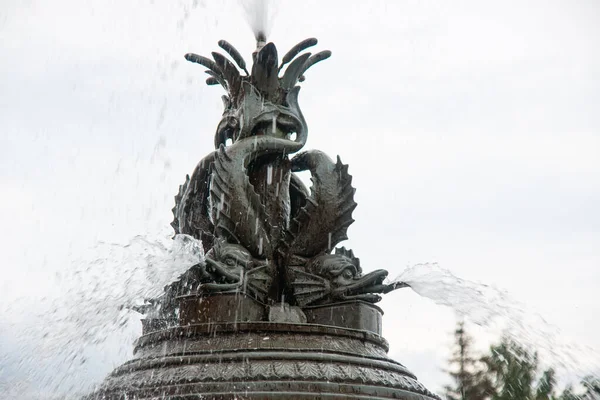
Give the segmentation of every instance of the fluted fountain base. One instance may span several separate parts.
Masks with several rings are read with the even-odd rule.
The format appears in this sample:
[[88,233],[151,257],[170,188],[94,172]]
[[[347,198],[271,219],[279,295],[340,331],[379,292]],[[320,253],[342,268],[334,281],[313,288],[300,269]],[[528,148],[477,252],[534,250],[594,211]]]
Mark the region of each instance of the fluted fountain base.
[[[311,323],[287,323],[263,321],[244,322],[208,322],[171,328],[145,334],[136,342],[135,358],[112,372],[90,399],[344,399],[400,399],[411,400],[440,399],[427,390],[405,366],[387,357],[388,344],[377,332]],[[379,308],[363,304],[359,305],[369,317],[364,320],[381,320]],[[210,302],[215,306],[218,302],[248,301],[248,297],[236,298],[213,296]],[[258,309],[256,305],[243,308],[256,317]],[[335,308],[336,321],[344,321],[343,315]],[[356,318],[347,318],[350,323],[356,324]],[[326,315],[323,309],[319,309],[317,315]],[[235,317],[243,320],[243,313]],[[379,313],[379,319],[373,317]]]

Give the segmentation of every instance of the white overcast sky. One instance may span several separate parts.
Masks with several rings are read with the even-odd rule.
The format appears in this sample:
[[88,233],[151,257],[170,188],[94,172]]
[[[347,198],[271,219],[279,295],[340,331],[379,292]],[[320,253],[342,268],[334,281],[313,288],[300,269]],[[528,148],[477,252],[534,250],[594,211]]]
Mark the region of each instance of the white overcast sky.
[[[310,128],[307,147],[323,150],[349,164],[359,203],[346,245],[353,248],[366,271],[386,267],[394,277],[414,263],[436,262],[462,278],[499,287],[561,332],[558,347],[576,343],[600,351],[600,15],[600,2],[594,0],[462,1],[297,1],[277,1],[271,36],[282,54],[298,41],[311,36],[319,38],[319,50],[331,49],[333,57],[309,70],[299,101]],[[212,148],[214,130],[221,116],[220,88],[205,86],[203,69],[182,59],[186,51],[209,55],[222,37],[232,43],[249,59],[255,42],[237,1],[183,0],[0,0],[0,232],[2,277],[0,287],[0,389],[27,398],[49,398],[48,381],[63,380],[62,389],[89,387],[130,356],[132,338],[140,333],[135,317],[127,332],[113,333],[105,343],[89,347],[88,363],[69,367],[41,357],[37,342],[46,320],[37,318],[49,298],[56,297],[78,258],[93,259],[97,241],[126,242],[136,235],[154,235],[168,228],[173,197],[186,175]],[[444,371],[456,313],[408,290],[384,298],[384,333],[390,344],[390,355],[408,366],[430,388],[437,391],[448,381]],[[487,346],[488,331],[472,327],[481,348]],[[92,274],[114,276],[116,272],[100,263]]]

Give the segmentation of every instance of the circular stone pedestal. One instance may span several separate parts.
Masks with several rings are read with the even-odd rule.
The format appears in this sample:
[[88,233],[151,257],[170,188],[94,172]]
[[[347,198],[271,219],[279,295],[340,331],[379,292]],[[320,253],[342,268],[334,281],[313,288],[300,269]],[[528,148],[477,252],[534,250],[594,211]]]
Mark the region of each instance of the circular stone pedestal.
[[[215,322],[213,313],[205,312],[214,321],[175,327],[145,334],[136,342],[135,358],[112,372],[90,399],[345,399],[402,399],[411,400],[440,399],[418,382],[415,376],[401,364],[387,357],[388,344],[379,334],[363,330],[311,323],[289,323],[262,321],[244,321],[243,313],[235,314],[235,321]],[[212,310],[219,302],[246,301],[250,299],[214,296],[210,301]],[[261,316],[260,307],[242,307],[256,319]],[[307,310],[307,314],[322,318],[327,314],[325,309]],[[182,318],[198,318],[201,314],[187,313],[182,302]],[[366,309],[373,325],[373,314],[378,308],[368,304]],[[344,321],[339,311],[333,321]],[[265,308],[264,319],[269,314]],[[357,320],[349,318],[355,325]]]

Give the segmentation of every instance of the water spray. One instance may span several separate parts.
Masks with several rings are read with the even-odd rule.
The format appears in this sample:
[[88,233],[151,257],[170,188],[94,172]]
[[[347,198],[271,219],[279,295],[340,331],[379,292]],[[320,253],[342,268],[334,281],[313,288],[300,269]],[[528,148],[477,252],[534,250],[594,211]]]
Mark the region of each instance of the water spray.
[[255,53],[258,53],[266,44],[266,35],[263,31],[259,31],[255,36],[256,40],[256,49]]
[[259,31],[255,33],[256,44],[256,48],[254,52],[252,54],[253,63],[256,64],[257,60],[258,54],[260,51],[266,44],[267,43],[266,38],[264,31]]

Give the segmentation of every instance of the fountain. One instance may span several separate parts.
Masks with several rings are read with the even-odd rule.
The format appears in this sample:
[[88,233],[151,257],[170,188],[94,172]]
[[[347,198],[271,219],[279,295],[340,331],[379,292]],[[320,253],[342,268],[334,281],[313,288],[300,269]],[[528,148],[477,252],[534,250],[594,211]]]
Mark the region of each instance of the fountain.
[[[386,283],[387,270],[364,273],[352,250],[336,246],[345,239],[356,206],[349,167],[317,150],[300,152],[307,140],[308,128],[298,103],[299,86],[311,66],[330,57],[331,51],[312,53],[305,51],[318,43],[313,37],[297,44],[279,60],[277,48],[259,31],[250,72],[240,53],[224,39],[217,44],[231,57],[213,51],[212,59],[189,53],[185,58],[206,68],[208,85],[221,85],[228,93],[223,99],[225,109],[214,138],[215,150],[201,160],[175,196],[173,227],[176,233],[200,240],[206,256],[167,287],[160,297],[148,300],[138,310],[144,314],[143,334],[135,343],[134,358],[113,371],[89,399],[174,398],[301,398],[438,399],[403,365],[387,357],[388,346],[382,333],[382,310],[375,305],[385,293],[408,285],[401,282]],[[295,173],[309,170],[313,185],[309,190]]]

